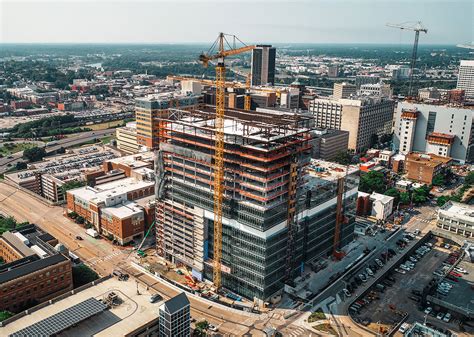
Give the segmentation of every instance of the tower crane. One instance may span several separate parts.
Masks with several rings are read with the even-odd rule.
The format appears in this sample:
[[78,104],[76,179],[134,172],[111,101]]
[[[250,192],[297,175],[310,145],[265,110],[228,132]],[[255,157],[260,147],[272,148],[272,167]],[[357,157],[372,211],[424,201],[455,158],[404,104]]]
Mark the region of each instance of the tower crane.
[[[214,168],[214,231],[214,242],[213,251],[214,255],[213,268],[213,281],[214,285],[217,289],[221,287],[221,269],[222,247],[222,214],[224,190],[224,121],[225,99],[225,90],[226,86],[225,77],[226,70],[225,63],[225,58],[231,56],[243,53],[254,49],[257,46],[253,45],[247,46],[234,35],[219,33],[217,38],[207,53],[204,53],[199,56],[199,60],[203,63],[203,66],[207,67],[209,62],[216,60],[216,104],[215,127],[215,152],[213,170]],[[244,45],[241,49],[235,47],[237,41]],[[232,37],[233,46],[230,45],[226,37]]]
[[417,22],[407,22],[399,24],[395,24],[387,23],[387,27],[397,28],[403,30],[410,30],[415,32],[415,37],[412,54],[410,65],[409,86],[408,96],[412,96],[413,77],[417,56],[418,43],[419,39],[420,32],[424,32],[425,34],[428,32],[427,28],[423,27],[421,22],[419,21]]

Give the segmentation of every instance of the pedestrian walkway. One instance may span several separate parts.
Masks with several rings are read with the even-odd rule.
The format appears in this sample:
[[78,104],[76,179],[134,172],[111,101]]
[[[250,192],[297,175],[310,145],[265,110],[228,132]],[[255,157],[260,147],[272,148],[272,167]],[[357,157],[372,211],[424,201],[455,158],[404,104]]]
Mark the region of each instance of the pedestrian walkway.
[[98,263],[106,261],[112,259],[117,256],[123,253],[121,252],[123,251],[117,251],[104,257],[98,258],[97,257],[89,260],[88,259],[87,263],[89,266],[93,266],[97,264]]

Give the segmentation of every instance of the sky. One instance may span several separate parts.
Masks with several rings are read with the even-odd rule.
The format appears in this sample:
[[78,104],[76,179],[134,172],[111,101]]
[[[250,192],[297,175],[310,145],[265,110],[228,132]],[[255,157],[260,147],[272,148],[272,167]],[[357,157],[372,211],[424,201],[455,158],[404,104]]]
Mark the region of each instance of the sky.
[[386,23],[397,23],[421,21],[429,33],[420,37],[420,44],[447,44],[470,43],[474,42],[474,0],[253,0],[94,0],[28,0],[0,0],[0,43],[203,43],[212,42],[220,31],[236,35],[243,41],[250,43],[370,43],[405,44],[413,42],[413,33],[386,27]]

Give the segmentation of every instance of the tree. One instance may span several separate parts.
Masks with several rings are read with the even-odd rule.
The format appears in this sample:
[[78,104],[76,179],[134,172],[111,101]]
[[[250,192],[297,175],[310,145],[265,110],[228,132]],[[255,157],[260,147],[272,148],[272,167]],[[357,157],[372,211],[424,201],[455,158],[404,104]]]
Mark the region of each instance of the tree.
[[350,164],[352,160],[352,156],[350,153],[343,151],[338,151],[336,155],[334,156],[333,161],[342,165],[346,165]]
[[472,172],[469,172],[465,178],[464,184],[469,185],[473,185],[474,183],[474,171],[470,171]]
[[45,148],[33,147],[32,148],[24,150],[23,154],[23,158],[28,160],[29,162],[33,162],[42,160],[46,154]]
[[404,204],[408,204],[410,201],[410,197],[409,193],[405,192],[401,192],[403,193],[400,193],[400,203]]
[[17,162],[16,165],[16,170],[22,170],[27,169],[27,163],[25,162],[19,161],[21,162]]
[[359,189],[360,191],[368,193],[376,192],[379,193],[383,193],[385,190],[385,185],[384,176],[382,173],[374,171],[369,171],[368,173],[362,174],[360,178]]
[[63,193],[65,193],[69,190],[85,186],[85,182],[81,181],[70,181],[61,186],[61,189]]
[[419,204],[424,202],[427,200],[429,193],[429,188],[428,188],[424,186],[413,190],[412,193],[412,200],[415,204]]
[[9,311],[3,310],[4,311],[0,311],[0,322],[1,322],[15,315],[13,313]]
[[395,197],[394,204],[398,204],[398,203],[400,199],[400,195],[399,191],[395,188],[389,188],[384,194],[388,196]]
[[450,201],[450,197],[448,196],[441,196],[437,198],[437,205],[440,207],[442,207],[446,202]]
[[98,279],[99,275],[93,270],[87,266],[83,264],[80,264],[82,265],[72,267],[72,271],[73,281],[74,288],[76,288],[91,282]]
[[446,183],[445,176],[441,174],[437,174],[437,175],[433,177],[432,184],[434,186],[444,186]]

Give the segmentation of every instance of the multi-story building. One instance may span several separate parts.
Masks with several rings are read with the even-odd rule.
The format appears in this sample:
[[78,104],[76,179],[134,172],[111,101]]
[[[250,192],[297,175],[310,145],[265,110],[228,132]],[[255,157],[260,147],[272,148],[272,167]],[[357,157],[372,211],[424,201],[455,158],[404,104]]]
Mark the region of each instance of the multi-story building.
[[355,84],[358,91],[362,85],[365,84],[376,84],[380,82],[380,77],[375,75],[356,75],[355,82]]
[[130,154],[136,153],[140,150],[137,141],[137,130],[135,122],[127,123],[125,127],[121,127],[116,129],[116,134],[117,148],[121,151],[125,153]]
[[395,103],[391,100],[379,97],[371,97],[367,96],[356,99],[319,99],[317,98],[310,102],[309,110],[314,114],[316,127],[349,131],[349,149],[358,152],[371,147],[374,136],[379,136],[391,133],[394,109]]
[[[292,113],[259,113],[228,109],[225,113],[224,199],[223,203],[222,256],[222,286],[248,298],[265,300],[283,289],[285,282],[291,282],[304,262],[332,253],[335,232],[337,192],[337,181],[306,175],[306,167],[310,164],[311,149],[308,117]],[[192,269],[194,277],[212,280],[213,266],[214,235],[213,182],[214,129],[215,108],[211,106],[202,106],[191,111],[178,111],[163,122],[164,130],[157,167],[158,197],[156,219],[157,254],[176,263],[181,263]],[[350,211],[353,207],[358,182],[356,177],[350,176],[347,180],[346,204],[347,218],[341,226],[340,248],[353,239],[354,221]],[[296,209],[288,206],[297,202]]]
[[28,225],[18,229],[5,232],[0,238],[0,258],[6,263],[0,266],[0,310],[7,310],[13,312],[18,312],[71,290],[73,286],[71,261],[64,255],[53,248],[59,243],[56,239],[49,234],[42,231],[34,225]]
[[390,84],[380,83],[376,83],[372,84],[368,83],[369,84],[362,84],[360,87],[359,91],[360,95],[376,96],[378,97],[391,98],[392,96],[392,90]]
[[326,129],[316,129],[312,131],[313,141],[313,158],[319,158],[325,160],[332,160],[340,153],[346,153],[348,150],[349,132],[340,130]]
[[334,85],[333,92],[333,96],[335,99],[348,98],[349,98],[356,95],[356,86],[352,84],[345,82],[341,83],[335,83]]
[[405,102],[400,102],[397,107],[395,114],[393,143],[396,149],[405,154],[412,152],[427,152],[452,157],[453,159],[462,163],[472,161],[474,158],[473,143],[474,119],[474,110],[466,107],[457,106],[426,104],[421,104]]
[[169,299],[159,307],[159,328],[158,337],[188,337],[191,335],[190,328],[191,319],[190,312],[190,303],[185,293],[183,292],[178,295]]
[[437,100],[441,99],[441,94],[438,88],[433,87],[430,87],[426,88],[422,88],[418,90],[418,96],[419,100],[425,101],[426,100]]
[[[152,180],[139,180],[135,178],[126,178],[91,187],[87,186],[67,191],[67,209],[69,213],[73,212],[82,217],[95,228],[101,234],[112,238],[122,245],[127,243],[133,240],[140,239],[144,234],[145,227],[152,223],[148,221],[151,217],[150,214],[154,213],[154,206],[153,199],[155,182]],[[153,174],[150,179],[155,179]]]
[[447,231],[463,237],[472,238],[474,237],[474,206],[450,201],[438,209],[438,214],[437,227],[445,231]]
[[474,60],[461,60],[459,70],[457,85],[457,89],[461,89],[465,91],[466,98],[470,99],[474,99]]
[[407,178],[412,180],[431,185],[433,179],[437,174],[441,174],[444,168],[451,164],[452,160],[444,156],[440,156],[435,154],[409,153],[405,158],[405,169],[407,173]]
[[178,107],[182,108],[194,106],[198,103],[199,96],[190,94],[184,94],[172,92],[170,93],[165,93],[152,95],[145,97],[137,98],[135,102],[136,104],[136,119],[137,141],[138,146],[147,149],[156,149],[159,143],[160,129],[159,119],[167,117],[170,108],[174,108]]
[[256,86],[270,84],[274,85],[275,77],[275,71],[276,49],[270,45],[257,45],[255,49],[252,50],[251,63],[251,85]]
[[339,65],[335,64],[333,64],[329,66],[328,67],[327,73],[328,77],[333,78],[337,78],[339,75],[340,68]]

